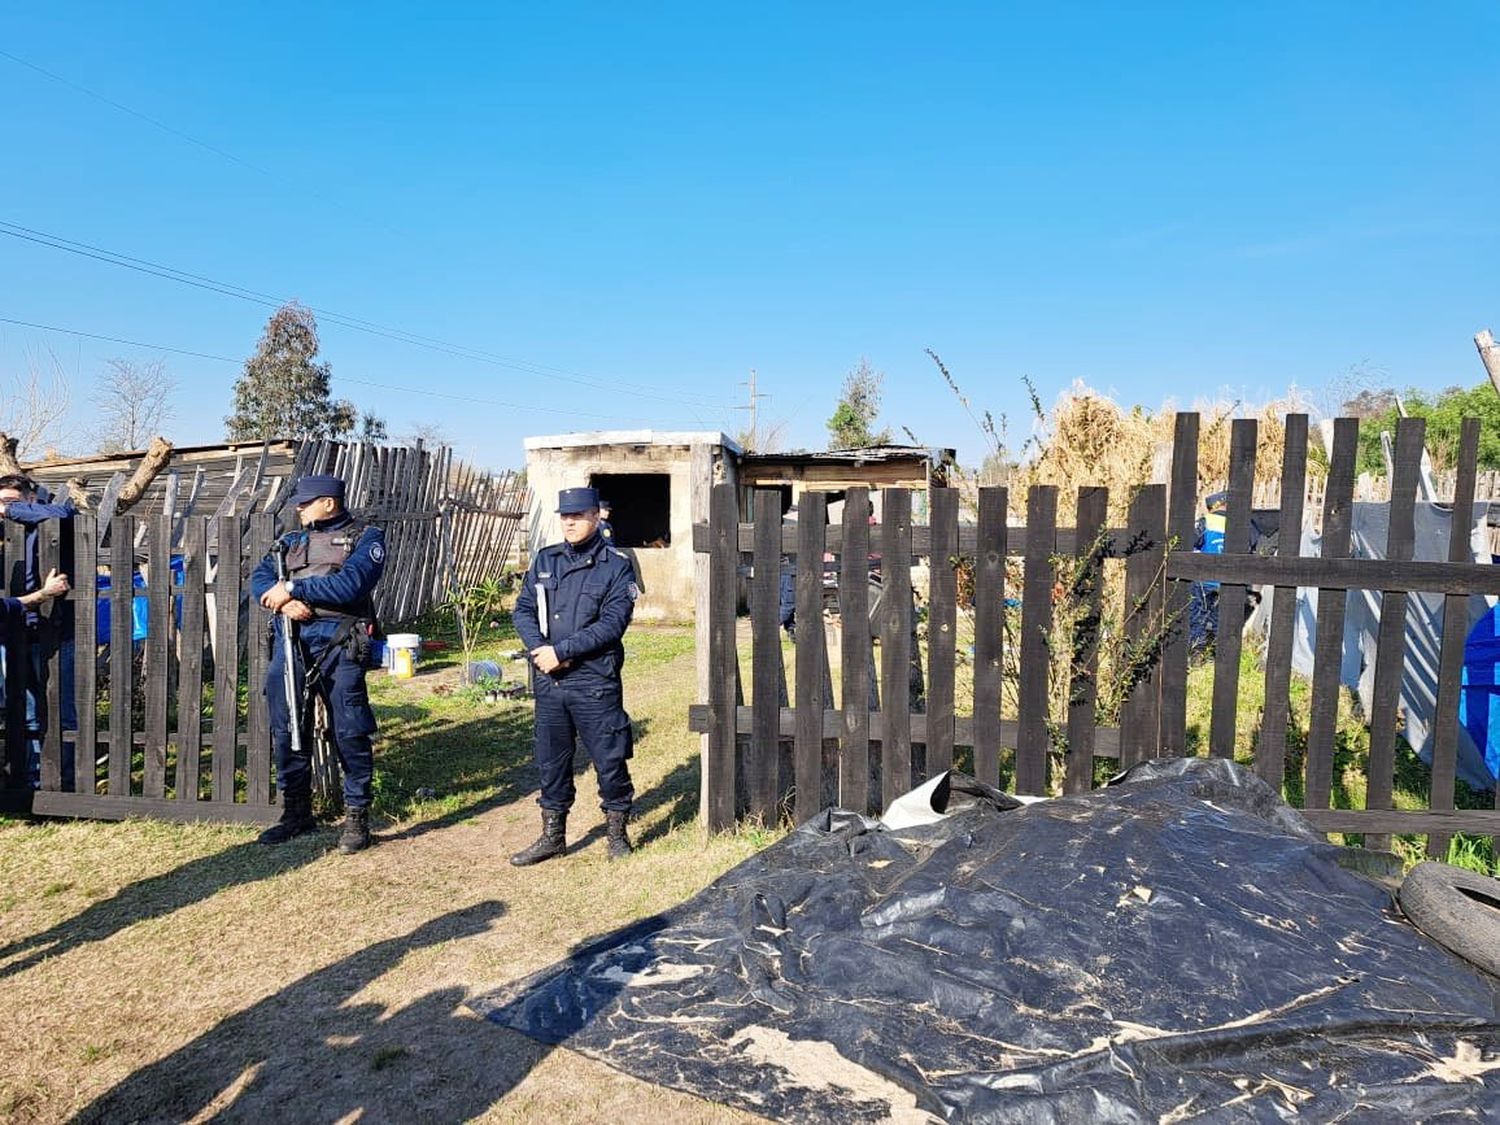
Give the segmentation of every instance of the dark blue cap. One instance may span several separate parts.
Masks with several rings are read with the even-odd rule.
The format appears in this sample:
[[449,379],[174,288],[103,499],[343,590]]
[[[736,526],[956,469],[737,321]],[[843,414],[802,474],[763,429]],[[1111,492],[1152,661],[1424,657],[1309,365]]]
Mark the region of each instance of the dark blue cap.
[[1206,496],[1204,502],[1205,508],[1211,510],[1217,507],[1227,506],[1228,496],[1227,491],[1219,491]]
[[345,496],[345,482],[336,476],[330,475],[305,475],[298,480],[289,498],[289,503],[296,505],[309,502],[325,496],[335,498],[342,503]]
[[559,490],[556,514],[566,514],[582,512],[599,507],[599,492],[593,487],[575,487]]

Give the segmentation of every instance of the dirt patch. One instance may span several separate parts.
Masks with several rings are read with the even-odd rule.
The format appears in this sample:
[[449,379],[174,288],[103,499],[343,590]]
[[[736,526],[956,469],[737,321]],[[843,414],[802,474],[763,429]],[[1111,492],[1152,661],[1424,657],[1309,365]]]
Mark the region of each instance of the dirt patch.
[[483,703],[432,691],[459,682],[457,668],[430,667],[411,682],[371,677],[382,726],[378,806],[404,813],[380,828],[378,847],[349,858],[334,852],[332,830],[275,849],[260,847],[246,829],[137,822],[0,825],[0,1066],[0,1119],[18,1122],[244,1120],[568,1120],[749,1121],[751,1117],[624,1076],[566,1050],[551,1049],[478,1020],[464,1007],[465,998],[552,963],[580,943],[687,898],[765,839],[730,835],[707,840],[696,826],[697,739],[685,729],[694,680],[693,654],[677,630],[633,630],[625,700],[637,722],[638,854],[609,865],[591,772],[580,773],[568,857],[521,871],[505,861],[537,832],[528,702]]

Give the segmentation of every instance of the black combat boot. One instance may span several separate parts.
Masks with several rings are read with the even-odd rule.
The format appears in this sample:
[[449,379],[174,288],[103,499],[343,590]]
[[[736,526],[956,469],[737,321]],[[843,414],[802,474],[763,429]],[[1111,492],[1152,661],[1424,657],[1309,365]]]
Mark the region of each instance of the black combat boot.
[[317,823],[312,813],[310,791],[302,792],[283,792],[283,810],[280,821],[262,832],[258,838],[261,844],[276,845],[317,829]]
[[371,842],[369,827],[369,808],[351,808],[347,809],[341,833],[338,842],[339,851],[343,854],[352,854],[369,846]]
[[608,858],[612,860],[629,855],[633,850],[633,846],[627,835],[626,828],[628,817],[628,810],[606,810],[607,826],[607,846]]
[[565,834],[567,813],[555,810],[542,809],[542,831],[539,837],[524,850],[511,856],[509,861],[516,866],[529,866],[563,854],[566,850]]

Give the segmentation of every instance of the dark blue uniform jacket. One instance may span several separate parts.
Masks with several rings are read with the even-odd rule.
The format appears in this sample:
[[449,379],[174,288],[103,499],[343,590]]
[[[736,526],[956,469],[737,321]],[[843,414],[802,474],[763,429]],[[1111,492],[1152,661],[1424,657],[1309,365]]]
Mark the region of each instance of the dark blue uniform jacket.
[[[528,650],[551,644],[560,660],[571,662],[572,668],[553,674],[562,678],[576,672],[615,678],[623,665],[624,651],[621,640],[632,618],[636,593],[630,560],[597,534],[576,548],[566,543],[551,545],[539,551],[526,575],[512,616],[518,632]],[[545,588],[548,619],[547,635],[543,636],[538,617],[537,587]]]
[[[383,533],[377,527],[367,527],[340,570],[334,574],[304,577],[292,575],[295,582],[294,598],[307,604],[316,611],[326,610],[336,614],[362,613],[384,568],[386,557]],[[266,555],[252,574],[250,582],[252,596],[257,600],[277,582],[275,553]],[[326,642],[338,629],[341,620],[335,616],[319,616],[300,627],[301,636],[310,642]],[[313,525],[319,531],[337,531],[355,522],[347,512]],[[307,531],[299,529],[282,536],[282,540],[290,544],[306,537]],[[278,613],[274,619],[278,629],[284,618]]]
[[[14,501],[6,502],[5,517],[22,524],[26,528],[25,539],[26,563],[24,589],[29,592],[40,589],[42,578],[39,572],[39,546],[38,539],[39,525],[49,519],[67,520],[76,514],[76,508],[71,498],[66,496],[61,503],[50,502],[50,494],[39,487],[36,502]],[[24,610],[28,624],[35,624],[39,618],[38,608],[30,607]],[[68,545],[65,537],[63,548],[66,554]]]

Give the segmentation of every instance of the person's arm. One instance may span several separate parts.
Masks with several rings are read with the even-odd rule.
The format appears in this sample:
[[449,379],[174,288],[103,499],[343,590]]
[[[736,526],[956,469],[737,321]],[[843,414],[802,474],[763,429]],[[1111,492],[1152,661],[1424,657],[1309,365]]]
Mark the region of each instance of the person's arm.
[[293,579],[292,597],[311,607],[352,605],[369,595],[374,589],[383,571],[386,561],[384,535],[378,528],[369,527],[361,536],[353,551],[337,573],[323,576]]
[[524,577],[521,591],[513,609],[512,618],[518,634],[528,652],[545,646],[548,642],[541,632],[538,617],[538,609],[535,589],[537,568],[535,560]]
[[66,519],[76,515],[76,508],[70,496],[65,498],[61,503],[46,503],[38,501],[14,501],[0,503],[0,516],[28,525],[38,524],[48,519]]
[[32,607],[65,595],[71,587],[66,575],[61,574],[54,568],[50,572],[38,590],[25,594],[13,600],[23,607]]
[[258,602],[266,592],[278,583],[274,547],[272,552],[267,553],[255,568],[250,577],[250,589],[252,597]]
[[566,638],[553,644],[554,650],[560,662],[574,660],[614,645],[622,638],[632,619],[635,600],[632,588],[633,576],[627,560],[620,556],[616,572],[607,586],[600,607],[598,620]]

